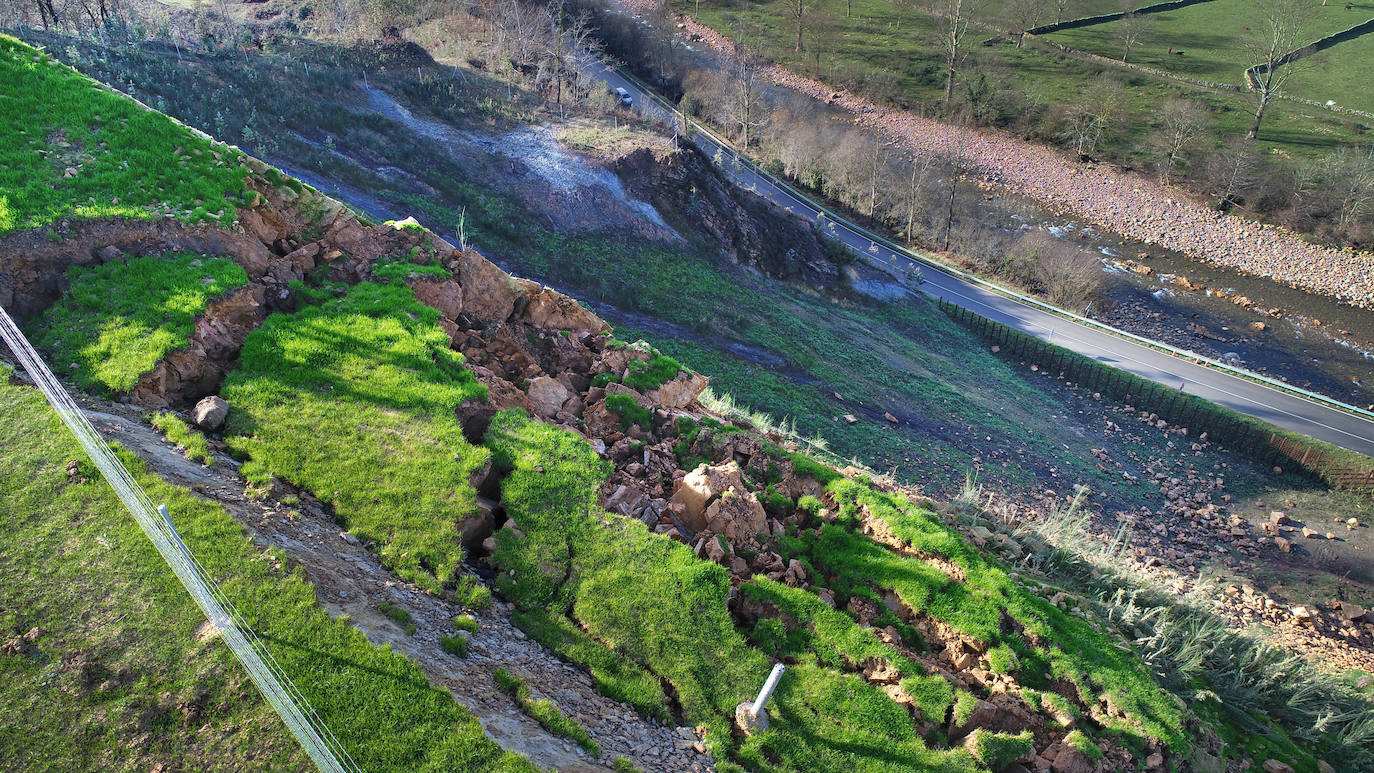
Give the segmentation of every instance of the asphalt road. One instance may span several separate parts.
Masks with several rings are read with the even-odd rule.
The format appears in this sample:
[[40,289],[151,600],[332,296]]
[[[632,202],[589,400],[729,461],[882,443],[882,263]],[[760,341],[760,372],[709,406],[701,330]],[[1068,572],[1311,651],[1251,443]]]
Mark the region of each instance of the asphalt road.
[[[926,263],[921,263],[872,240],[853,225],[826,212],[830,233],[870,262],[890,268],[900,276],[907,266],[916,265],[925,276],[920,288],[927,296],[947,300],[978,314],[1125,371],[1201,397],[1278,426],[1282,427],[1374,458],[1374,421],[1185,359],[1051,313],[1018,300],[1004,296]],[[821,211],[814,203],[779,185],[770,178],[732,160],[734,149],[722,146],[704,132],[697,131],[693,140],[710,158],[722,158],[726,173],[738,184],[803,217],[814,220]],[[634,83],[615,70],[603,67],[597,76],[611,88],[622,87],[634,97],[634,110],[646,116],[674,121],[677,117]]]

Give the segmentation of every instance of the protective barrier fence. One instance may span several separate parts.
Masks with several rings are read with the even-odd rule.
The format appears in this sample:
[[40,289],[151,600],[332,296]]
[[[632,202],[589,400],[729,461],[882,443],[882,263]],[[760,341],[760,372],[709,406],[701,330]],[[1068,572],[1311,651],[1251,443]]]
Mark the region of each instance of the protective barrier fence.
[[330,773],[361,770],[348,754],[227,597],[183,543],[166,509],[157,507],[105,443],[5,310],[0,306],[0,336],[74,436],[173,572],[249,673],[252,680],[320,770]]

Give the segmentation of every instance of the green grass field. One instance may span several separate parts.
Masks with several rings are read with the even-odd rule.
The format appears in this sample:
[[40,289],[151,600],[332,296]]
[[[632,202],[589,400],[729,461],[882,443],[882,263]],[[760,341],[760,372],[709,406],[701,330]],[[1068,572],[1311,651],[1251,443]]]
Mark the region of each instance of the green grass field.
[[238,369],[228,376],[220,392],[232,406],[225,433],[230,449],[248,459],[242,470],[250,480],[265,482],[274,475],[306,488],[331,507],[355,535],[375,544],[384,562],[405,579],[434,590],[453,581],[462,558],[459,523],[475,509],[476,492],[468,478],[488,460],[487,452],[466,442],[453,410],[466,399],[485,399],[485,388],[464,368],[462,356],[448,348],[448,338],[435,323],[439,313],[417,302],[409,289],[399,282],[389,285],[364,283],[294,314],[274,314],[245,340]]
[[[216,638],[203,636],[205,618],[92,465],[82,461],[78,479],[68,477],[67,462],[85,455],[36,389],[6,385],[8,374],[0,373],[0,522],[7,537],[0,559],[0,642],[37,629],[32,647],[0,655],[0,763],[5,770],[149,770],[159,765],[186,770],[303,770],[310,762],[229,652]],[[166,503],[184,540],[351,755],[365,770],[534,771],[524,759],[501,751],[447,692],[431,687],[416,664],[384,647],[375,647],[345,619],[332,618],[317,606],[315,591],[299,571],[287,571],[282,553],[261,548],[219,507],[163,482],[131,455],[121,457],[155,502]]]
[[147,110],[79,74],[47,55],[9,36],[0,36],[0,81],[7,85],[0,97],[0,234],[19,229],[48,227],[58,221],[113,217],[156,219],[170,216],[189,222],[215,222],[229,225],[234,219],[236,202],[246,194],[242,182],[247,173],[236,150],[214,145],[161,114]]
[[[830,32],[815,37],[802,53],[794,52],[795,29],[782,0],[743,3],[730,0],[701,2],[699,12],[695,0],[674,0],[673,8],[690,14],[729,37],[736,37],[741,19],[760,29],[763,54],[803,73],[919,110],[939,111],[944,85],[938,22],[918,8],[882,0],[855,0],[853,18],[846,18],[844,0],[821,0],[811,6],[828,14]],[[1165,78],[1088,62],[1032,44],[1018,49],[1009,44],[983,48],[976,43],[989,33],[977,28],[969,32],[969,57],[958,92],[961,99],[973,82],[984,95],[1003,94],[1006,103],[987,119],[1000,125],[1013,125],[1052,104],[1078,102],[1089,84],[1106,72],[1121,80],[1122,114],[1102,148],[1110,155],[1140,163],[1154,163],[1156,153],[1150,146],[1151,128],[1161,104],[1180,97],[1201,101],[1212,115],[1212,131],[1204,144],[1209,150],[1248,128],[1250,95],[1202,88]],[[1151,63],[1150,57],[1166,59],[1171,67],[1198,69],[1184,74],[1239,83],[1241,66],[1224,78],[1230,59],[1241,55],[1209,30],[1234,28],[1235,5],[1247,0],[1216,0],[1160,15],[1217,13],[1228,20],[1223,24],[1204,16],[1178,27],[1179,37],[1190,36],[1183,58],[1166,54],[1172,38],[1158,33],[1131,59]],[[1357,144],[1363,136],[1350,119],[1315,107],[1284,103],[1268,117],[1260,138],[1265,146],[1298,157],[1318,156],[1344,144]],[[1089,49],[1119,59],[1120,51],[1106,24],[1058,33],[1050,37],[1070,45],[1091,42]],[[1364,20],[1344,11],[1343,3],[1325,8],[1313,38]],[[1084,9],[1093,12],[1111,12],[1120,7],[1114,4]],[[996,20],[997,9],[980,10],[984,19]]]
[[1374,113],[1374,89],[1370,88],[1369,75],[1374,72],[1374,34],[1365,34],[1353,40],[1344,41],[1304,59],[1300,68],[1289,81],[1291,93],[1321,102],[1331,100],[1342,106]]
[[[1130,61],[1182,75],[1220,83],[1243,85],[1243,71],[1257,62],[1249,61],[1242,42],[1248,28],[1258,20],[1252,0],[1210,0],[1182,8],[1148,15],[1147,37],[1131,52]],[[1361,0],[1353,10],[1346,11],[1344,2],[1310,3],[1303,6],[1310,17],[1303,29],[1305,42],[1311,42],[1374,17],[1374,2]],[[1049,35],[1050,39],[1080,49],[1119,59],[1122,54],[1117,38],[1120,22],[1107,23],[1061,31]],[[1332,74],[1342,80],[1368,75],[1369,70],[1360,68],[1361,61],[1338,55],[1332,62]],[[1294,85],[1294,94],[1310,98],[1317,98]],[[1170,55],[1169,47],[1184,51],[1183,55]],[[1319,86],[1321,80],[1306,85]]]
[[127,392],[168,352],[187,345],[195,321],[213,298],[248,282],[246,272],[230,260],[187,254],[142,257],[93,266],[73,266],[68,272],[70,287],[60,300],[43,313],[37,325],[39,332],[36,342],[50,353],[55,370],[85,387],[108,392]]

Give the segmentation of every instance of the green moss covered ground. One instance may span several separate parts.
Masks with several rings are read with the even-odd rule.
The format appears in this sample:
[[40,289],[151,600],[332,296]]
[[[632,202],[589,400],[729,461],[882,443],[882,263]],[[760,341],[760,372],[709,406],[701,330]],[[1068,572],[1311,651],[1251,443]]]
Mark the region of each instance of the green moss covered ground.
[[60,220],[116,217],[152,219],[170,216],[189,222],[216,222],[228,226],[234,219],[237,204],[246,194],[243,181],[247,173],[239,152],[216,145],[160,113],[150,111],[83,76],[39,50],[8,36],[0,36],[0,81],[6,85],[0,108],[0,234],[17,229],[48,227]]
[[127,392],[167,353],[188,344],[195,321],[211,300],[229,290],[248,283],[245,271],[230,260],[187,254],[140,257],[92,266],[73,266],[68,272],[70,287],[59,301],[42,314],[36,343],[49,351],[55,371],[86,387],[108,392]]
[[[311,765],[226,647],[206,632],[205,618],[91,464],[81,463],[78,477],[68,476],[67,461],[85,457],[36,389],[5,385],[7,374],[0,374],[0,526],[6,535],[0,557],[0,642],[37,630],[31,645],[0,654],[0,760],[11,770],[148,770],[159,764],[186,770],[301,770]],[[447,692],[432,688],[416,664],[384,647],[374,647],[345,619],[334,619],[318,607],[314,590],[299,571],[286,571],[282,554],[258,547],[220,507],[163,482],[129,454],[122,458],[156,503],[166,503],[185,542],[241,612],[309,702],[364,770],[533,771],[522,758],[502,752]]]
[[487,462],[487,452],[466,442],[453,410],[466,400],[485,399],[485,388],[462,366],[463,356],[451,350],[433,309],[417,302],[408,287],[367,282],[295,314],[274,314],[245,340],[238,368],[225,379],[221,392],[233,407],[225,433],[230,449],[248,459],[242,470],[251,480],[266,482],[272,475],[302,486],[327,503],[357,537],[375,544],[384,562],[403,578],[433,590],[454,580],[463,556],[458,524],[475,509],[476,493],[469,478]]

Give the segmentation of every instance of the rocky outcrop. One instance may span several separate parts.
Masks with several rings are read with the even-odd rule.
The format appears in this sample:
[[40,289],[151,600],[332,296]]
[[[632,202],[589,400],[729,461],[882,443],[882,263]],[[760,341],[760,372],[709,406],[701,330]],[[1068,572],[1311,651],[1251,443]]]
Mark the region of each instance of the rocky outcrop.
[[818,286],[833,286],[840,278],[840,268],[831,260],[822,241],[812,224],[784,211],[760,197],[729,184],[716,173],[709,160],[694,147],[686,146],[665,154],[643,147],[613,161],[611,166],[632,194],[651,203],[670,223],[684,231],[705,231],[735,261],[750,265],[774,278],[803,281]]
[[144,407],[157,408],[188,405],[217,391],[222,380],[233,367],[246,337],[263,322],[268,312],[265,296],[265,287],[261,284],[251,284],[235,290],[210,303],[195,324],[189,346],[173,351],[158,361],[151,371],[143,375],[131,391],[129,400]]
[[712,466],[702,465],[682,478],[674,492],[671,503],[681,506],[681,516],[685,525],[695,533],[707,530],[734,540],[757,536],[768,531],[767,516],[757,497],[745,484],[739,467],[733,460],[725,464]]

